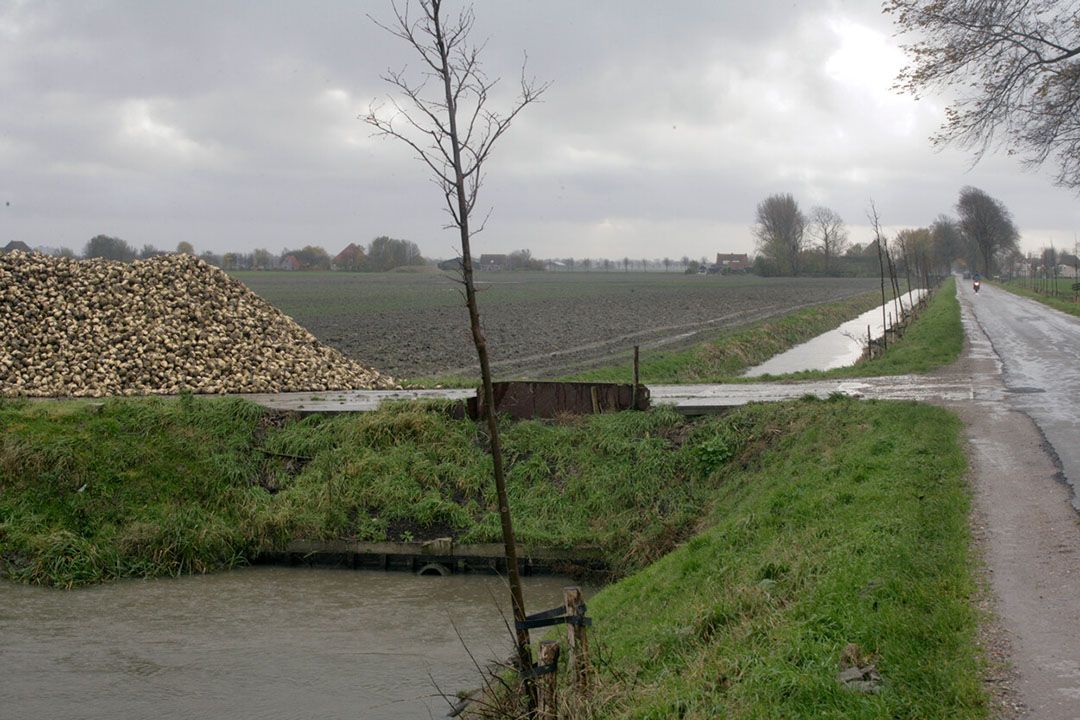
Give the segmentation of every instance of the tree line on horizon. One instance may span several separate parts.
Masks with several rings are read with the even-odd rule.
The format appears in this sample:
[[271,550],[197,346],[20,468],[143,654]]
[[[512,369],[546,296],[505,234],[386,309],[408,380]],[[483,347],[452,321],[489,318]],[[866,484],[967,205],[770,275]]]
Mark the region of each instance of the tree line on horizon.
[[[956,217],[940,214],[928,227],[900,229],[891,240],[880,233],[876,213],[871,218],[877,235],[866,244],[851,243],[843,219],[833,209],[817,206],[805,214],[791,193],[770,195],[757,205],[754,232],[758,253],[754,263],[754,273],[765,276],[832,275],[874,275],[880,271],[879,243],[882,253],[895,253],[895,261],[902,270],[909,265],[924,264],[933,275],[944,275],[960,267],[980,272],[989,277],[1002,274],[1013,276],[1029,270],[1036,256],[1025,257],[1019,248],[1019,231],[1011,213],[1005,205],[979,188],[967,186],[962,188],[955,206]],[[1040,263],[1053,262],[1059,253],[1051,247],[1042,249],[1038,256]]]
[[[415,242],[380,235],[365,246],[352,243],[336,256],[332,256],[321,246],[307,245],[297,249],[285,249],[276,254],[261,248],[246,253],[236,252],[217,253],[208,250],[197,254],[191,242],[181,241],[172,252],[196,256],[210,264],[226,270],[277,270],[281,269],[327,271],[333,269],[358,272],[381,272],[400,267],[423,265],[427,263]],[[79,256],[68,248],[58,248],[55,254],[65,257],[86,259],[95,258],[125,262],[140,259],[147,259],[171,253],[146,243],[138,251],[133,245],[118,237],[101,234],[89,239]]]

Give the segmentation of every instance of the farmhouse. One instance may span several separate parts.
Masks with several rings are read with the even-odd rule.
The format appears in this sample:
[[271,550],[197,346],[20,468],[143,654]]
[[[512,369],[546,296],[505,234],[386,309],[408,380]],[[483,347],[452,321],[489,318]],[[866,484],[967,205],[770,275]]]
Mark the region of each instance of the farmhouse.
[[509,269],[509,256],[505,254],[482,254],[479,262],[478,269],[488,271],[500,271]]
[[746,271],[750,269],[751,265],[747,254],[717,253],[716,260],[716,265],[720,272],[728,271],[731,272],[737,272]]
[[282,258],[278,264],[278,269],[289,271],[297,271],[301,269],[301,263],[294,255],[290,254]]
[[366,256],[364,249],[354,243],[350,243],[347,247],[342,250],[338,255],[334,257],[331,263],[331,270],[359,271],[362,267]]

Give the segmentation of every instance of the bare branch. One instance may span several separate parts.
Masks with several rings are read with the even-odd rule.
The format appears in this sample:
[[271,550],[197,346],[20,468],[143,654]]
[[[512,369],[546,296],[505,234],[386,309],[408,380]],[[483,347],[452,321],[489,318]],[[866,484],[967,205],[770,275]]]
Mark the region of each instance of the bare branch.
[[1020,154],[1026,166],[1037,166],[1052,158],[1057,162],[1057,184],[1080,190],[1080,14],[1080,2],[1042,0],[886,0],[885,12],[893,15],[899,32],[915,34],[916,40],[904,46],[912,62],[899,75],[896,88],[917,97],[926,90],[951,91],[957,98],[946,110],[946,121],[932,140],[937,145],[955,144],[973,150],[976,162],[991,149],[1003,147],[1011,154]]

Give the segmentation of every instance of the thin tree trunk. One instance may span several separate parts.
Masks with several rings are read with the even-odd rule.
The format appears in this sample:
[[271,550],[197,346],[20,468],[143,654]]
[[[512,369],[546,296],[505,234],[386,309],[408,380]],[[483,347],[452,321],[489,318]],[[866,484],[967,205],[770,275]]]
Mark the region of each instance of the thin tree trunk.
[[[452,89],[447,47],[442,34],[437,5],[434,19],[436,40],[440,55],[448,115],[457,198],[459,227],[462,250],[462,270],[472,335],[481,369],[482,385],[482,403],[489,434],[497,499],[515,623],[524,623],[526,614],[519,572],[515,538],[506,489],[504,466],[494,400],[493,385],[487,345],[481,324],[473,278],[469,223],[469,208],[466,193],[457,123],[455,97]],[[535,683],[527,673],[532,667],[530,640],[528,630],[515,627],[515,635],[517,656],[531,712],[536,709]]]

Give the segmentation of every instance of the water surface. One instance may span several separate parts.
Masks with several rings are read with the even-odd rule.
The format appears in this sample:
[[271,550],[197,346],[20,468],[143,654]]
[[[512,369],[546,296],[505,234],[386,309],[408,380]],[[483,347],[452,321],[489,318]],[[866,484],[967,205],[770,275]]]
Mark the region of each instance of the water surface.
[[[488,576],[417,577],[409,573],[262,567],[205,576],[126,582],[71,591],[50,590],[0,582],[0,718],[231,718],[350,718],[381,719],[443,717],[448,706],[436,693],[435,683],[448,693],[481,684],[459,637],[481,662],[510,655],[510,641],[498,608],[509,614],[504,579]],[[525,578],[527,607],[531,613],[561,604],[564,579],[552,577]]]
[[[768,374],[776,375],[808,370],[825,370],[852,365],[859,360],[866,348],[868,334],[877,339],[883,335],[885,326],[895,324],[899,306],[890,301],[885,307],[885,318],[883,322],[881,306],[866,312],[856,318],[772,358],[765,362],[746,371],[743,376],[754,377]],[[925,289],[917,289],[901,296],[904,308],[908,308],[925,293]]]

